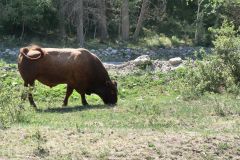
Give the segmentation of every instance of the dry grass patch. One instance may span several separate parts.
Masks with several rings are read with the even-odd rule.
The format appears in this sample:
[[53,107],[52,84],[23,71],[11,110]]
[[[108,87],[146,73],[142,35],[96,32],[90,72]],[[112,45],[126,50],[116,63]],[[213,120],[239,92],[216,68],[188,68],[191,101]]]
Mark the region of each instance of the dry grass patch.
[[235,134],[225,134],[207,135],[191,132],[173,133],[171,132],[167,133],[144,129],[106,129],[88,130],[90,129],[76,130],[63,129],[41,128],[34,128],[29,127],[25,128],[14,128],[0,132],[0,137],[3,141],[0,145],[0,156],[5,157],[19,159],[164,159],[168,158],[179,159],[208,159],[212,157],[215,159],[240,159],[240,136]]

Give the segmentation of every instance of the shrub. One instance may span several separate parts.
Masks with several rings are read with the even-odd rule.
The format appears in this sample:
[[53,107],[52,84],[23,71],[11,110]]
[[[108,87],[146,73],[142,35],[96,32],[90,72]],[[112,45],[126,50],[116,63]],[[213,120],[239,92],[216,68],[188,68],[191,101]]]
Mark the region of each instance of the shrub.
[[239,91],[240,71],[240,45],[239,47],[240,37],[235,33],[237,33],[234,29],[233,24],[228,22],[224,21],[220,29],[209,29],[213,32],[216,39],[213,41],[214,47],[212,55],[207,55],[204,50],[200,50],[200,51],[196,57],[200,58],[201,56],[202,60],[189,60],[187,64],[186,72],[185,76],[181,80],[182,82],[180,86],[183,97],[187,98],[191,98],[202,95],[206,92],[213,92],[217,93],[228,92],[232,93],[239,94],[240,90]]
[[171,37],[171,41],[173,45],[173,46],[177,46],[184,45],[185,42],[184,41],[179,39],[178,37],[174,36]]
[[223,61],[230,69],[234,77],[235,77],[236,83],[240,82],[240,37],[234,29],[234,26],[232,22],[224,21],[222,25],[219,29],[214,29],[210,28],[210,30],[214,35],[215,36],[215,40],[213,41],[214,47],[214,53],[220,57]]
[[159,46],[163,47],[170,48],[172,47],[172,43],[171,39],[163,34],[159,35],[156,35],[148,37],[146,37],[143,39],[143,43],[149,47],[159,47]]
[[203,95],[206,92],[210,92],[221,93],[225,91],[232,91],[232,92],[236,91],[232,88],[236,88],[235,85],[234,78],[229,67],[228,66],[224,64],[222,59],[215,55],[210,57],[204,58],[203,62],[199,60],[193,61],[189,60],[187,66],[185,77],[182,80],[182,85],[181,90],[184,98],[192,98]]
[[24,103],[20,101],[21,93],[23,92],[23,88],[22,84],[20,84],[19,80],[16,75],[15,68],[15,66],[9,65],[4,64],[6,63],[0,62],[0,112],[0,129],[3,129],[8,127],[11,123],[18,122],[24,120],[25,120],[25,114],[26,110],[23,110],[23,105]]
[[18,120],[20,116],[21,112],[21,106],[18,105],[16,99],[15,94],[12,93],[17,90],[11,86],[6,86],[2,84],[0,86],[0,122],[0,130],[2,127],[2,129],[7,127],[12,123]]

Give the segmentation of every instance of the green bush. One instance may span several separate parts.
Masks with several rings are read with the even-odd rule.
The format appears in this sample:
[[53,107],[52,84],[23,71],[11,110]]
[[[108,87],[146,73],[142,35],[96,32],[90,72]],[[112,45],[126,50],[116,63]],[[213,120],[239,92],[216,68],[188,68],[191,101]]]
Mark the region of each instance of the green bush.
[[235,83],[234,78],[229,67],[223,63],[223,60],[217,56],[210,56],[212,57],[208,57],[202,61],[198,60],[194,61],[189,60],[185,76],[182,80],[183,84],[181,89],[182,93],[185,98],[191,98],[203,95],[206,92],[210,92],[221,93],[226,91],[231,92],[236,92],[235,88],[236,84]]
[[8,127],[10,124],[19,120],[21,116],[21,106],[17,103],[19,102],[16,100],[20,98],[15,96],[17,95],[12,93],[18,92],[17,93],[20,91],[17,88],[9,85],[8,86],[1,84],[0,87],[0,124],[0,129],[2,129]]
[[233,75],[235,77],[236,83],[240,82],[240,37],[234,29],[235,28],[232,22],[224,21],[220,29],[212,29],[211,27],[210,31],[212,31],[214,33],[215,39],[213,42],[214,46],[214,51],[216,55],[220,56],[220,57],[229,68],[230,68]]
[[18,77],[15,70],[16,69],[16,65],[9,64],[3,63],[5,62],[0,61],[0,129],[3,129],[9,127],[12,123],[21,121],[25,121],[25,114],[27,110],[22,108],[24,108],[24,102],[20,100],[21,95],[23,92],[23,87],[22,83]]
[[146,36],[142,41],[143,45],[146,45],[148,47],[164,47],[169,48],[177,46],[185,45],[187,43],[184,40],[180,39],[177,37],[176,36],[168,37],[166,35],[162,34],[158,35],[158,34],[153,35],[149,34],[147,34],[152,36]]
[[201,56],[202,60],[189,60],[187,64],[186,72],[184,77],[180,77],[182,82],[180,86],[182,94],[185,98],[191,98],[196,97],[202,95],[206,92],[213,92],[217,93],[228,92],[232,93],[239,94],[240,90],[239,91],[240,69],[240,37],[235,33],[237,33],[234,29],[233,24],[228,22],[224,21],[220,29],[209,29],[213,32],[216,39],[213,41],[214,47],[212,55],[206,55],[205,51],[201,49],[196,57],[200,58]]

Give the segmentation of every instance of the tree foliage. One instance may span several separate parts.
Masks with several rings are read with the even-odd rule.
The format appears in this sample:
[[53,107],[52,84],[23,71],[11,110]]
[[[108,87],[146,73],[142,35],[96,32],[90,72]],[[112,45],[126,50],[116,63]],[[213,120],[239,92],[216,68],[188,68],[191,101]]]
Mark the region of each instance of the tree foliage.
[[[197,44],[206,45],[211,44],[210,32],[208,30],[209,27],[219,27],[224,18],[233,21],[237,28],[240,24],[240,19],[239,15],[240,7],[240,0],[234,0],[230,1],[226,0],[154,0],[131,0],[128,5],[129,9],[129,23],[126,23],[126,31],[129,27],[129,37],[123,39],[127,40],[144,36],[148,36],[149,33],[154,34],[163,34],[170,37],[175,36],[181,39],[191,39],[197,41]],[[64,35],[62,37],[78,39],[77,29],[81,23],[77,22],[79,10],[78,0],[5,0],[0,2],[0,36],[12,35],[18,38],[25,39],[36,37],[41,37],[46,38],[59,36],[60,34]],[[121,39],[122,26],[121,13],[123,1],[117,0],[83,0],[83,34],[86,40],[98,38],[103,39],[116,40]],[[141,18],[141,11],[144,13]],[[148,5],[143,5],[146,1]],[[144,10],[143,6],[147,7]]]

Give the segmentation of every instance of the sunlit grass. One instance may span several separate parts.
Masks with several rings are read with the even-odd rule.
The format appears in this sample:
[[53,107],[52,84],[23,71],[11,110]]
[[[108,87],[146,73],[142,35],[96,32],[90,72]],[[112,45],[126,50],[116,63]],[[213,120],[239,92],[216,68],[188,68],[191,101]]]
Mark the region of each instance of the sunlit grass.
[[[150,128],[160,130],[183,131],[217,132],[219,131],[230,132],[239,132],[239,127],[240,101],[233,96],[229,95],[225,95],[209,94],[202,97],[197,100],[192,100],[186,101],[182,100],[178,92],[173,90],[174,86],[170,83],[171,79],[171,74],[155,73],[145,72],[121,76],[121,75],[110,74],[118,81],[119,87],[119,99],[118,103],[115,107],[111,107],[104,105],[101,99],[96,95],[87,96],[87,100],[91,106],[82,106],[80,95],[75,91],[69,100],[69,106],[62,108],[62,102],[65,95],[66,85],[59,85],[51,89],[37,82],[33,93],[35,101],[38,107],[37,111],[33,110],[27,101],[21,103],[20,94],[23,82],[16,70],[16,66],[11,66],[1,63],[1,67],[13,68],[8,71],[1,71],[1,83],[4,84],[1,89],[2,93],[10,93],[13,98],[7,102],[2,102],[2,105],[6,104],[20,104],[25,108],[22,112],[20,117],[14,123],[21,126],[35,126],[39,127],[44,126],[58,128],[73,128],[77,126],[81,128]],[[216,127],[220,124],[228,123],[229,126]],[[13,90],[10,92],[8,86],[12,86]]]
[[[240,102],[239,97],[227,94],[213,94],[209,93],[194,100],[184,100],[176,86],[178,81],[174,72],[170,73],[153,73],[144,71],[137,73],[125,75],[118,75],[114,72],[110,72],[111,77],[118,81],[119,95],[119,100],[116,106],[112,107],[103,104],[102,100],[96,95],[87,96],[87,100],[91,106],[82,106],[80,95],[75,91],[69,100],[69,106],[62,108],[62,102],[64,98],[66,89],[66,85],[59,85],[50,89],[37,81],[33,94],[38,109],[36,111],[30,106],[28,101],[21,101],[21,94],[24,90],[23,83],[16,68],[16,64],[7,64],[4,62],[0,62],[0,139],[2,140],[0,144],[0,157],[5,157],[19,159],[27,159],[31,157],[35,157],[43,159],[70,159],[82,157],[88,159],[106,159],[110,156],[118,153],[113,147],[120,150],[122,146],[128,146],[128,148],[124,149],[119,156],[124,159],[129,156],[128,149],[135,151],[141,144],[141,149],[147,150],[152,149],[147,155],[157,154],[161,154],[160,150],[163,145],[166,147],[169,144],[163,144],[158,141],[159,137],[168,136],[172,136],[186,134],[190,136],[188,140],[182,139],[188,143],[192,143],[193,139],[202,139],[206,145],[211,145],[216,142],[205,143],[211,136],[218,135],[224,136],[233,135],[239,135],[240,131]],[[216,146],[219,151],[228,150],[232,151],[231,147],[236,144],[233,140],[231,143],[221,142]],[[197,141],[190,145],[194,146]],[[148,136],[142,135],[142,132]]]

